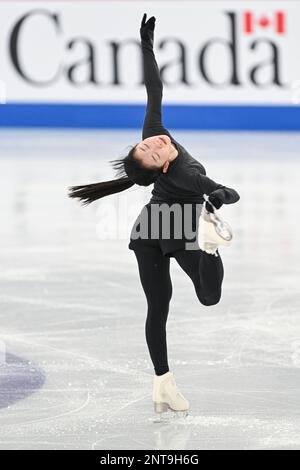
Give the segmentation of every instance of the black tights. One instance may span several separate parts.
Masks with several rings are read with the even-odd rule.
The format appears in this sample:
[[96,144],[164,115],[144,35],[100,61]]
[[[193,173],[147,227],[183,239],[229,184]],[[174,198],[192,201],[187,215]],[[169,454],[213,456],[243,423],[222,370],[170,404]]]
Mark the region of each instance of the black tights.
[[[145,329],[146,339],[150,355],[156,375],[161,375],[169,371],[167,352],[166,329],[170,301],[172,296],[172,284],[170,276],[170,258],[163,255],[159,249],[151,252],[144,252],[136,250],[135,253],[138,263],[140,278],[147,300],[148,308]],[[217,257],[200,250],[184,250],[175,252],[173,255],[176,260],[193,282],[198,299],[204,305],[208,306],[217,304],[221,296],[221,288],[224,275],[223,264],[220,255]]]

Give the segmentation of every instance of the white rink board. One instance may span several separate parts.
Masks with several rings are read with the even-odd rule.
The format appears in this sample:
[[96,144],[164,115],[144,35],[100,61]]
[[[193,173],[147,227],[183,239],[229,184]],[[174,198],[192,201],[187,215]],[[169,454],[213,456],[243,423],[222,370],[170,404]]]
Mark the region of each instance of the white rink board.
[[[0,79],[5,86],[7,102],[108,103],[144,103],[145,91],[141,81],[141,62],[139,46],[139,27],[143,12],[156,16],[155,51],[165,85],[164,92],[164,103],[209,104],[292,104],[297,102],[300,88],[299,31],[300,2],[290,1],[229,1],[139,2],[133,1],[91,2],[87,1],[69,2],[7,2],[0,2]],[[245,15],[247,11],[251,13],[254,26],[251,33],[245,32]],[[279,33],[276,28],[276,16],[279,11],[284,15],[284,33]],[[268,27],[259,25],[265,18],[270,22]],[[204,73],[199,64],[203,53]],[[256,85],[251,78],[251,73],[255,74]],[[68,75],[72,66],[71,81]],[[233,76],[236,83],[232,84]]]

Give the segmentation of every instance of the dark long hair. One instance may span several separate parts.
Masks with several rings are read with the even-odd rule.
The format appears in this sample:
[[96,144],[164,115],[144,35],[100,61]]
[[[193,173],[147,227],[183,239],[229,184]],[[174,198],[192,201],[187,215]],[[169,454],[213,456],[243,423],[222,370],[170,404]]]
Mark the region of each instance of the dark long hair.
[[70,187],[68,196],[71,198],[78,198],[85,205],[87,205],[94,201],[106,196],[120,192],[129,188],[136,184],[142,186],[147,186],[153,183],[161,173],[163,169],[151,169],[143,167],[139,161],[135,158],[134,153],[137,144],[131,148],[131,149],[125,157],[110,161],[116,173],[117,179],[96,183],[86,185],[74,186]]

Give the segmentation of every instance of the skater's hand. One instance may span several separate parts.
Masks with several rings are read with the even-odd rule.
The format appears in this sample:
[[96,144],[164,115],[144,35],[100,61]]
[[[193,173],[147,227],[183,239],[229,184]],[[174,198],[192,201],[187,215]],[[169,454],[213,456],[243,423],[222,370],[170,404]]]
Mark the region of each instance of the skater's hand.
[[140,28],[140,32],[141,40],[143,41],[150,42],[153,46],[153,40],[155,25],[156,18],[153,16],[148,20],[146,22],[147,14],[145,13],[142,20]]
[[206,201],[206,210],[209,212],[214,212],[214,207],[213,209],[212,205],[217,209],[218,209],[224,204],[220,200],[217,195],[212,194],[208,196],[208,201]]

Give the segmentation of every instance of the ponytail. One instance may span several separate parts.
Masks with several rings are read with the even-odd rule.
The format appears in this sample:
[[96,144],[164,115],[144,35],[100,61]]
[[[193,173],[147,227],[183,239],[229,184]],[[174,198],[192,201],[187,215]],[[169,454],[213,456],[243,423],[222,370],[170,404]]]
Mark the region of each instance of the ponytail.
[[117,193],[132,187],[135,183],[127,177],[123,177],[118,179],[97,183],[85,185],[77,186],[70,187],[68,196],[71,198],[76,198],[80,199],[83,203],[83,205],[87,205],[92,202],[103,197]]
[[148,186],[153,183],[160,176],[162,172],[161,168],[152,169],[143,167],[141,163],[135,157],[134,153],[136,146],[133,146],[126,157],[117,159],[110,162],[116,172],[117,179],[98,183],[70,187],[68,196],[71,198],[78,198],[86,205],[103,197],[117,193],[127,189],[131,187],[135,184],[142,186]]

